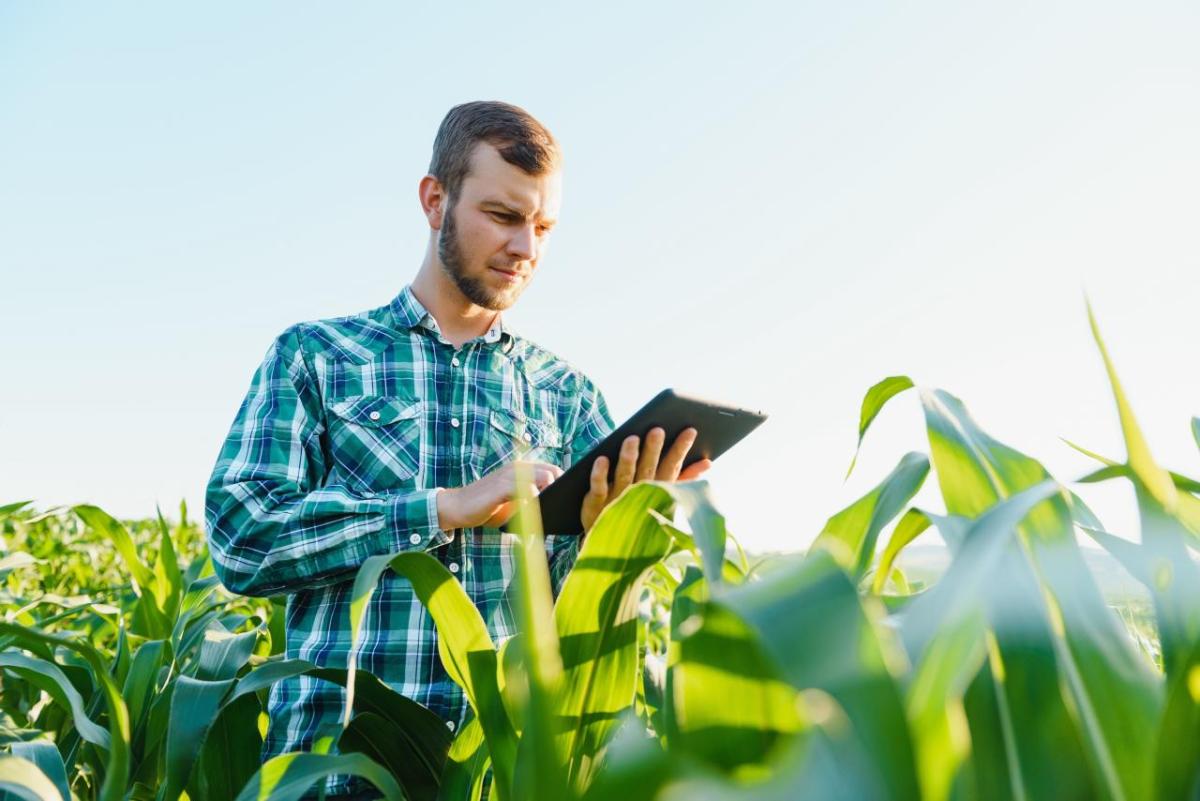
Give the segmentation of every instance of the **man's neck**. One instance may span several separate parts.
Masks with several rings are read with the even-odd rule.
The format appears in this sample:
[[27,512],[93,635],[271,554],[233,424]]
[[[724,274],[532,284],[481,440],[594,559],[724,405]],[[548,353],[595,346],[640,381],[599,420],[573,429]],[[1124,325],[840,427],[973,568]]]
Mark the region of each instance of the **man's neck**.
[[467,341],[485,334],[497,321],[500,313],[474,304],[461,293],[453,283],[436,265],[425,262],[411,284],[413,294],[435,319],[443,337],[457,348]]

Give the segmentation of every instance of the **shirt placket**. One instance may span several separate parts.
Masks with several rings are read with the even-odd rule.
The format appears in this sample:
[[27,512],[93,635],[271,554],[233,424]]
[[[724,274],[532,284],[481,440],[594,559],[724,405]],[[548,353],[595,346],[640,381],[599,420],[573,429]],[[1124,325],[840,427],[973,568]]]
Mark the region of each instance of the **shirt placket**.
[[[447,445],[438,449],[439,458],[434,472],[435,486],[450,487],[462,486],[466,476],[467,437],[470,427],[472,411],[467,404],[467,366],[478,343],[472,340],[456,348],[435,331],[437,411],[432,424],[440,428],[437,439]],[[469,573],[472,561],[471,540],[467,529],[460,529],[450,542],[432,552],[462,584],[473,602],[478,602],[471,590]],[[460,724],[466,708],[465,699],[458,697],[450,701],[448,728],[454,733]]]
[[[457,349],[448,344],[442,350],[446,355],[445,371],[448,378],[443,384],[446,388],[445,408],[449,415],[447,435],[449,446],[444,476],[439,476],[439,486],[452,487],[462,486],[465,474],[464,463],[468,450],[466,440],[470,426],[471,410],[467,408],[466,397],[465,365],[473,345],[470,341]],[[447,568],[465,586],[469,555],[465,550],[469,545],[469,539],[461,529],[443,551],[443,560]]]

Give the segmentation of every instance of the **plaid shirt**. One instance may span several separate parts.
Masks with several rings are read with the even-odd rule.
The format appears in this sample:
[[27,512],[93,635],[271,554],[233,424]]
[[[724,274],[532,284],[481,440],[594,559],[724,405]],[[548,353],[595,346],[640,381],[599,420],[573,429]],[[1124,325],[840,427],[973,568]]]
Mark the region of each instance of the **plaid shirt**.
[[[256,596],[286,595],[286,655],[331,667],[345,667],[350,648],[349,603],[355,571],[368,556],[415,549],[429,552],[457,576],[498,643],[516,631],[508,590],[514,567],[514,536],[486,526],[446,531],[438,526],[436,488],[463,486],[514,459],[523,458],[570,466],[615,428],[600,391],[580,370],[497,322],[489,332],[456,348],[442,336],[436,322],[407,286],[388,304],[359,314],[291,325],[271,344],[239,408],[206,489],[206,520],[211,553],[218,578],[232,592]],[[437,652],[435,628],[407,581],[388,571],[370,602],[361,634],[358,666],[433,710],[453,729],[462,724],[467,707],[462,691],[446,674]],[[274,684],[267,703],[270,722],[262,757],[310,749],[319,731],[338,723],[345,691],[329,683],[303,676]],[[579,537],[547,535],[546,545],[555,597],[578,552]],[[326,789],[342,796],[365,788],[359,780],[334,776]]]

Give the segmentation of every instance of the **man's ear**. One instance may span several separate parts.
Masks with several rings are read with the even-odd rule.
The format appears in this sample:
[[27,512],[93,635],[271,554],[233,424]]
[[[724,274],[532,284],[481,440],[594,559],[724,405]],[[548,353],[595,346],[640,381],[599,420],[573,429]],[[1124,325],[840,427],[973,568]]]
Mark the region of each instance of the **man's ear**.
[[447,197],[443,187],[438,179],[431,175],[426,175],[420,180],[418,193],[423,212],[427,218],[431,229],[440,230],[447,202]]

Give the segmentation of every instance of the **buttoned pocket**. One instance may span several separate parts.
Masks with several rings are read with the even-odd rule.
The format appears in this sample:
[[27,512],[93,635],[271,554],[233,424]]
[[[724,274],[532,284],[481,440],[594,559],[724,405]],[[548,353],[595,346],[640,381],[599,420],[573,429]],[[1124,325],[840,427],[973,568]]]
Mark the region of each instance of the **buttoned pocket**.
[[479,472],[480,477],[489,473],[510,462],[518,460],[547,462],[562,467],[563,443],[561,432],[551,424],[506,409],[491,409],[488,413],[488,424],[486,428],[484,455]]
[[329,437],[332,454],[338,467],[349,483],[364,490],[377,491],[409,487],[420,470],[423,432],[422,417],[424,401],[412,397],[371,395],[350,397],[336,401],[329,406]]

